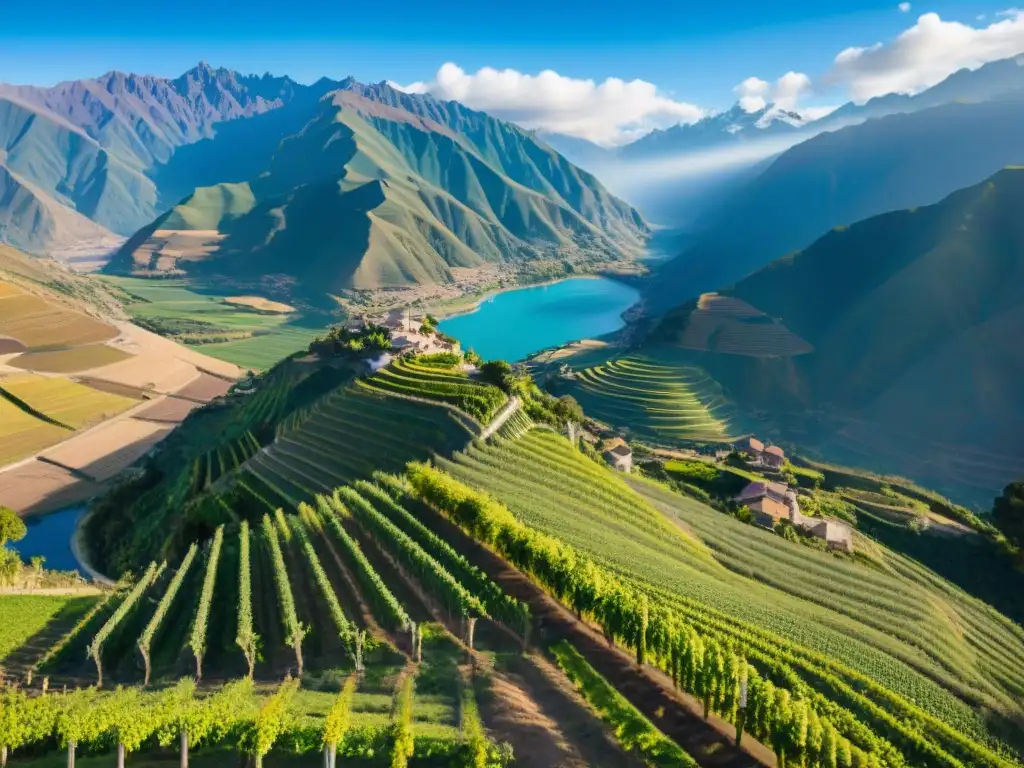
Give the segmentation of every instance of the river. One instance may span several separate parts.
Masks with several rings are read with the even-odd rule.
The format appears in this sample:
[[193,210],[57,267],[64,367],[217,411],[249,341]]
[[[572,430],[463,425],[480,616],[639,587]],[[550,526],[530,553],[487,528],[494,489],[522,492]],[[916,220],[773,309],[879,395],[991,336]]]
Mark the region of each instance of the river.
[[579,339],[600,336],[620,329],[624,324],[622,313],[639,300],[639,293],[629,285],[607,278],[573,278],[554,283],[500,292],[484,300],[475,311],[442,320],[439,330],[460,340],[464,349],[472,349],[486,359],[520,360],[537,351]]

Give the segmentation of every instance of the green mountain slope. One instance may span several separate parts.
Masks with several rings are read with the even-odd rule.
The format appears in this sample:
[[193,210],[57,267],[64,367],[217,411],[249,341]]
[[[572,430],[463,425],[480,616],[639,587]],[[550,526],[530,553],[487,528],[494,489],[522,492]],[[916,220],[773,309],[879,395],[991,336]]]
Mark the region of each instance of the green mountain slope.
[[[794,415],[810,409],[828,451],[902,472],[985,498],[1024,470],[1024,452],[1019,437],[1024,421],[1024,347],[1019,343],[1024,324],[1024,169],[1006,169],[979,185],[954,193],[936,205],[881,215],[828,234],[803,251],[773,262],[722,293],[756,308],[804,340],[813,350],[766,358],[745,354],[705,353],[705,364],[739,402],[776,413],[782,429],[797,427]],[[667,314],[652,336],[656,340],[679,344],[698,315],[692,302]]]
[[1006,165],[1020,162],[1024,156],[1024,98],[1018,97],[978,103],[951,103],[909,114],[895,115],[819,135],[781,154],[763,173],[727,198],[699,223],[704,231],[689,250],[665,265],[649,296],[655,309],[666,309],[692,296],[732,283],[786,253],[807,246],[833,228],[889,211],[934,203],[958,189],[980,182]]
[[13,100],[0,98],[0,166],[68,210],[64,213],[40,218],[29,215],[28,210],[5,206],[3,210],[10,222],[9,237],[11,242],[28,250],[36,251],[79,236],[79,229],[66,229],[54,222],[75,220],[74,213],[92,220],[101,228],[127,234],[134,230],[138,221],[153,216],[156,210],[156,191],[153,183],[138,171],[125,164],[76,127],[47,112]]
[[[385,85],[365,86],[346,80],[345,87],[322,99],[314,117],[298,132],[282,141],[261,171],[244,183],[201,188],[132,237],[107,267],[109,271],[123,273],[183,272],[198,275],[221,275],[238,280],[267,275],[284,275],[319,293],[453,281],[451,269],[512,260],[555,258],[570,262],[608,261],[635,256],[647,235],[647,227],[635,210],[609,194],[596,180],[520,129],[452,102],[401,93]],[[210,247],[196,254],[164,246],[171,231],[207,231]]]

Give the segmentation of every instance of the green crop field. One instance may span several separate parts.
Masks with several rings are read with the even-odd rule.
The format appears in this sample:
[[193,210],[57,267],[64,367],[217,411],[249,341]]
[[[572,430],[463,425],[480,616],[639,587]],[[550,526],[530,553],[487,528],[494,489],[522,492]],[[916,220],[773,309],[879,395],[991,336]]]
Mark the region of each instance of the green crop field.
[[408,461],[426,458],[435,453],[448,454],[465,446],[472,436],[466,425],[445,408],[389,396],[358,385],[339,389],[319,402],[296,427],[282,431],[272,447],[247,463],[241,481],[242,487],[255,491],[274,506],[308,500],[312,492],[326,492],[360,478],[367,478],[377,471],[400,472]]
[[[841,562],[830,554],[811,551],[737,521],[703,505],[646,482],[625,480],[574,450],[565,439],[549,431],[534,430],[516,441],[501,441],[484,448],[475,445],[440,466],[466,482],[495,496],[530,526],[564,540],[592,556],[600,564],[651,591],[695,621],[712,623],[728,616],[736,636],[745,642],[755,636],[781,654],[795,654],[794,673],[811,681],[827,657],[844,675],[874,680],[956,730],[985,743],[993,740],[979,711],[990,708],[1020,718],[1024,672],[1014,661],[1024,653],[1024,632],[1002,616],[912,562],[888,553],[882,574],[856,562]],[[952,737],[944,732],[932,737],[944,744]]]
[[45,352],[31,352],[20,355],[7,362],[14,367],[29,370],[58,373],[73,373],[112,364],[130,358],[130,354],[111,346],[100,344],[94,344],[65,350]]
[[69,427],[77,429],[101,422],[136,405],[138,401],[123,396],[101,391],[64,378],[51,378],[27,374],[19,374],[0,378],[0,388],[27,404],[31,409]]
[[142,278],[103,276],[102,280],[136,298],[126,309],[136,321],[144,326],[188,344],[198,344],[198,350],[213,357],[234,363],[244,368],[267,369],[283,358],[307,346],[310,340],[327,326],[327,318],[308,320],[299,315],[265,313],[237,304],[226,304],[227,295],[208,292],[183,280],[149,280]]
[[67,438],[72,433],[61,427],[45,422],[26,412],[0,395],[0,466],[16,461],[57,443]]
[[3,666],[9,654],[23,645],[35,635],[44,631],[50,625],[64,625],[86,611],[97,598],[91,597],[31,595],[0,595],[0,667]]
[[409,361],[400,358],[364,382],[365,386],[382,392],[431,399],[458,407],[482,423],[486,423],[506,401],[506,395],[496,387],[475,381],[460,371],[452,369],[446,370]]
[[[177,706],[219,706],[217,719],[258,730],[269,707],[278,706],[288,713],[259,754],[264,755],[276,741],[281,754],[320,752],[325,731],[339,707],[339,689],[350,690],[339,753],[354,760],[388,753],[403,742],[396,736],[406,730],[410,743],[408,757],[433,757],[448,765],[465,765],[467,750],[488,748],[465,666],[465,650],[447,628],[432,622],[421,595],[425,593],[471,628],[476,620],[506,609],[520,631],[525,610],[424,527],[382,488],[366,484],[333,497],[317,496],[315,507],[301,506],[296,514],[266,514],[259,525],[222,527],[202,548],[194,544],[180,563],[153,563],[128,587],[91,611],[79,599],[72,616],[66,598],[0,597],[0,659],[18,653],[20,664],[59,685],[70,680],[77,688],[94,678],[103,690],[81,688],[68,696],[32,699],[16,690],[2,699],[3,705],[38,712],[76,707],[79,700],[96,724],[91,736],[74,739],[80,749],[103,753],[114,747],[107,730],[133,717],[141,731],[139,765],[156,744],[159,728],[177,727],[162,719]],[[43,725],[26,736],[38,755],[57,746],[66,720],[38,718]],[[224,731],[206,743],[244,750],[248,742]],[[189,678],[207,669],[217,682],[197,690]],[[43,642],[24,643],[58,621],[62,625]],[[222,687],[224,679],[243,677],[249,663],[256,679]],[[151,694],[134,687],[145,680],[158,683]],[[365,671],[345,684],[360,662]],[[410,578],[421,584],[421,594],[410,590]],[[50,756],[25,765],[50,765]],[[0,746],[7,746],[8,733],[0,730]]]
[[663,442],[686,440],[709,441],[728,441],[731,429],[729,421],[731,409],[717,384],[699,367],[667,360],[651,354],[637,354],[624,357],[611,357],[596,364],[591,359],[595,356],[591,353],[580,359],[586,367],[579,367],[571,357],[566,360],[576,369],[572,379],[556,381],[554,387],[557,394],[570,394],[578,400],[588,415],[615,426],[626,426],[640,437]]

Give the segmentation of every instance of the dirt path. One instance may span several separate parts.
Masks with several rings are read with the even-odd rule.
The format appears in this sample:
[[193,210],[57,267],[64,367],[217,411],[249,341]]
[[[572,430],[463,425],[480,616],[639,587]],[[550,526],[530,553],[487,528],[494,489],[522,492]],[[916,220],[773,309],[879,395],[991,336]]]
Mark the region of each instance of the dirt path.
[[571,642],[593,667],[663,732],[674,740],[705,768],[750,768],[776,765],[776,758],[770,749],[746,734],[741,749],[735,746],[735,727],[714,715],[705,721],[699,701],[674,689],[671,680],[660,671],[647,667],[639,668],[630,655],[615,647],[610,647],[600,633],[579,620],[520,572],[437,514],[433,512],[429,524],[450,542],[458,542],[458,548],[474,564],[483,570],[510,595],[528,604],[534,617],[535,641],[545,647],[564,638]]
[[603,723],[575,691],[566,677],[537,652],[526,655],[504,654],[493,663],[486,657],[478,659],[475,681],[478,701],[485,724],[493,736],[512,745],[518,764],[534,768],[644,768],[645,764],[641,759],[624,751]]
[[503,408],[482,431],[479,437],[480,441],[486,441],[502,427],[519,409],[520,405],[520,401],[518,397],[513,394]]

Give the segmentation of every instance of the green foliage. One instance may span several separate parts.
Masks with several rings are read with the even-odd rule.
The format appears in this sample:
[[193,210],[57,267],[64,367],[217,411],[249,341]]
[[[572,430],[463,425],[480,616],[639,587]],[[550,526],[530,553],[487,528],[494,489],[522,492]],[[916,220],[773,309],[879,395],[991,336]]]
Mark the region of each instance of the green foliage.
[[391,768],[406,768],[409,758],[413,756],[415,749],[415,740],[412,721],[413,712],[414,678],[412,674],[407,674],[403,679],[396,694],[392,712],[391,737],[391,757],[390,764]]
[[299,683],[297,679],[287,679],[280,686],[276,692],[265,701],[252,721],[246,724],[241,733],[239,743],[240,750],[256,758],[257,765],[261,765],[262,758],[269,752],[282,733],[287,730],[289,723],[288,709],[298,690]]
[[350,727],[353,703],[357,685],[357,678],[353,675],[346,679],[341,691],[325,719],[323,730],[323,744],[334,749],[344,738]]
[[1019,547],[1024,547],[1024,481],[1017,481],[1006,486],[1001,496],[997,497],[993,506],[992,515],[993,522],[1004,534],[1009,541]]
[[[625,579],[597,565],[575,548],[524,526],[503,506],[429,466],[416,464],[409,467],[409,480],[418,493],[465,529],[514,563],[570,608],[600,625],[606,636],[637,652],[677,680],[681,687],[703,697],[709,710],[729,715],[735,708],[734,694],[739,666],[729,659],[730,651],[717,642],[718,630],[708,623],[706,608],[665,591],[650,592],[635,576]],[[872,734],[865,741],[855,719],[870,711],[873,723],[904,750],[909,762],[956,767],[964,765],[954,754],[968,755],[970,765],[1007,766],[1007,762],[990,750],[859,673],[844,667],[825,654],[813,654],[814,661],[801,667],[802,674],[812,675],[822,664],[856,680],[858,686],[870,685],[871,696],[859,695],[849,687],[836,689],[828,675],[815,675],[813,684],[832,686],[829,691],[843,690],[841,701],[858,706],[855,715],[822,699],[814,704],[820,720],[842,728],[843,739],[858,738],[882,751],[886,743]],[[783,739],[774,712],[768,707],[770,715],[747,727],[760,739]],[[733,648],[750,645],[752,627],[734,619],[744,630],[728,637]],[[765,644],[777,654],[790,647],[801,658],[809,658],[809,652],[775,637],[774,643]],[[798,677],[786,680],[787,687],[810,696]],[[925,723],[927,737],[922,737],[909,723]],[[761,679],[748,669],[752,687]],[[704,653],[708,648],[716,648],[710,660]],[[884,706],[874,702],[884,695]],[[594,537],[598,534],[591,528],[587,536]]]
[[217,572],[224,535],[224,526],[219,526],[209,547],[206,567],[195,618],[191,630],[189,640],[189,646],[196,660],[197,680],[202,678],[202,660],[207,647],[206,642],[210,613],[217,576]]
[[248,523],[244,520],[240,523],[239,540],[239,599],[236,643],[241,649],[248,665],[250,679],[252,678],[258,651],[258,637],[254,630],[253,620],[252,599],[251,554],[251,538]]
[[626,750],[638,753],[649,766],[672,766],[696,768],[696,761],[671,740],[659,731],[621,694],[593,669],[571,644],[563,640],[550,649],[558,664],[583,697],[614,730],[616,737]]
[[452,352],[443,352],[424,355],[419,355],[415,357],[415,362],[418,366],[446,370],[451,369],[458,365],[462,362],[462,358],[459,354]]
[[407,360],[400,358],[368,379],[362,380],[360,384],[370,389],[382,392],[421,398],[447,403],[463,410],[482,422],[487,422],[506,401],[506,396],[498,387],[470,379],[460,371],[445,370],[419,364],[417,359]]
[[265,515],[262,524],[264,538],[270,549],[279,608],[284,631],[285,643],[295,650],[298,674],[301,678],[303,671],[302,641],[309,630],[298,619],[293,595],[286,566],[275,526],[269,515]]
[[347,511],[337,498],[329,500],[318,495],[317,502],[320,515],[333,535],[335,541],[341,545],[345,557],[352,568],[376,617],[383,625],[392,630],[408,630],[412,625],[411,619],[368,560],[356,541],[346,532],[338,515],[346,515]]
[[104,644],[114,630],[129,614],[166,566],[166,561],[159,566],[153,561],[113,614],[102,626],[92,640],[87,650],[88,655],[93,659],[97,667],[98,679],[98,687],[102,685],[102,661],[101,656]]
[[391,331],[388,327],[371,324],[356,331],[351,330],[343,325],[331,327],[325,335],[316,337],[309,345],[308,349],[310,353],[325,356],[337,356],[347,353],[356,353],[368,351],[388,351],[391,346]]
[[348,509],[361,526],[371,533],[375,541],[394,556],[397,561],[449,610],[463,617],[487,617],[486,609],[477,597],[472,594],[426,551],[408,535],[368,502],[354,489],[346,487],[335,491],[335,507],[342,506]]
[[19,541],[26,535],[27,529],[24,523],[18,515],[8,507],[0,506],[0,547],[4,546],[8,541]]
[[[333,622],[339,637],[351,652],[354,647],[354,633],[358,630],[348,619],[345,615],[338,600],[335,590],[322,566],[304,522],[300,519],[294,527],[301,541],[303,551],[322,595],[327,604]],[[319,520],[314,518],[318,524]]]
[[144,656],[148,657],[149,649],[156,632],[160,627],[170,608],[185,578],[198,551],[198,547],[194,542],[188,550],[178,569],[157,606],[156,610],[145,628],[137,643]]
[[[509,628],[521,634],[525,632],[530,620],[528,606],[509,596],[480,570],[472,565],[447,542],[428,528],[416,517],[379,485],[374,485],[365,481],[360,481],[353,485],[355,489],[392,523],[399,528],[428,553],[468,590],[481,601],[490,617],[505,624]],[[404,486],[398,477],[377,473],[374,480],[388,487],[392,494],[402,499],[404,503],[419,504],[414,498],[406,495],[411,489]]]

